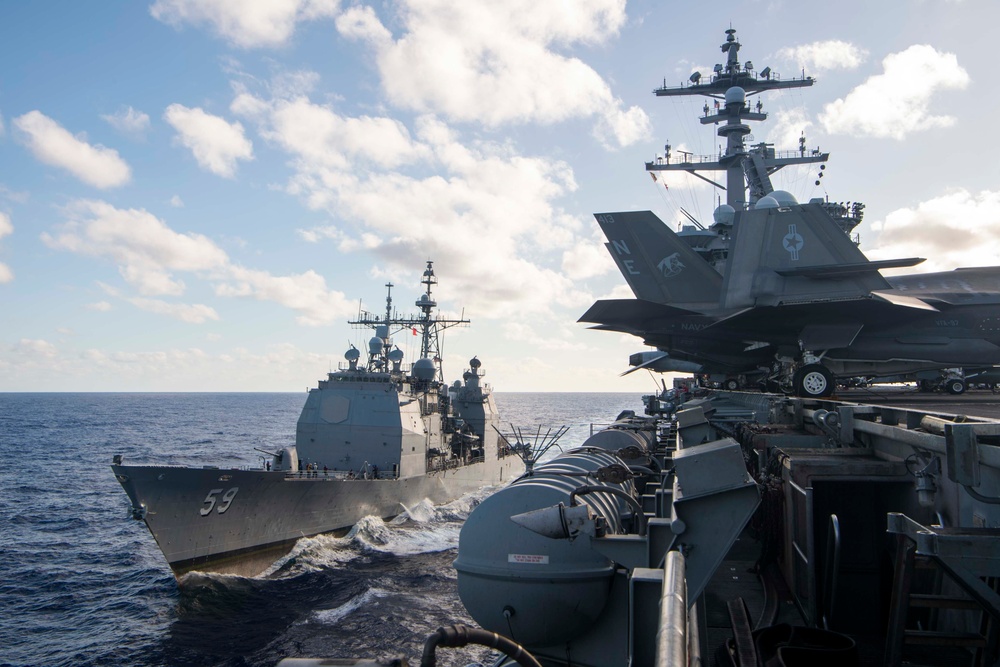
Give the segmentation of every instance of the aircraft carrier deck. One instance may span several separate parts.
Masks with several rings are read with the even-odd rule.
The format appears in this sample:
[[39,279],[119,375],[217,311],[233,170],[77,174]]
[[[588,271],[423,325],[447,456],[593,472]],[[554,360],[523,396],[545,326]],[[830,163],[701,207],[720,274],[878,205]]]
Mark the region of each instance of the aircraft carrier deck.
[[840,390],[834,398],[845,402],[882,405],[890,405],[898,407],[934,412],[981,417],[1000,420],[1000,393],[979,389],[969,390],[960,395],[953,395],[941,392],[928,393],[919,391],[915,386],[883,385],[860,389]]

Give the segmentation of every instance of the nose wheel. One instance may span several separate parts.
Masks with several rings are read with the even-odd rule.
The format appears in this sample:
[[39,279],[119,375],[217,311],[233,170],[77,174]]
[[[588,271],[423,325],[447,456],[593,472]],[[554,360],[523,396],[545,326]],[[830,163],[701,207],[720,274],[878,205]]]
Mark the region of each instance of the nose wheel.
[[795,395],[802,397],[816,398],[830,396],[833,392],[835,387],[833,375],[823,364],[807,364],[796,371],[793,380],[793,387]]

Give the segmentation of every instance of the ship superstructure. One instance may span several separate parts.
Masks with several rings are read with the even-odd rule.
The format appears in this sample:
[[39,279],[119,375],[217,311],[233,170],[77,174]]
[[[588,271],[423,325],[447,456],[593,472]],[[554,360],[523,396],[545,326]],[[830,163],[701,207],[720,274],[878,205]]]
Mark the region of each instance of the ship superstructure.
[[[768,66],[758,71],[750,60],[741,63],[739,52],[741,47],[734,28],[729,28],[721,48],[727,61],[715,65],[712,74],[707,77],[696,71],[681,86],[667,86],[666,81],[652,92],[658,97],[702,96],[707,98],[699,123],[717,126],[717,135],[726,142],[716,155],[698,155],[685,151],[675,151],[668,142],[663,153],[644,166],[652,175],[662,172],[684,172],[707,182],[725,193],[725,201],[715,209],[712,222],[706,225],[681,209],[687,220],[679,232],[683,239],[722,274],[733,228],[738,222],[739,214],[756,206],[764,197],[772,197],[779,205],[788,202],[791,195],[773,187],[771,175],[786,167],[820,163],[816,184],[820,184],[830,154],[817,148],[807,149],[805,135],[800,136],[797,149],[778,151],[770,142],[749,143],[753,137],[750,122],[763,122],[769,118],[761,98],[762,93],[813,86],[815,79],[810,76],[783,78]],[[862,221],[864,204],[857,202],[833,202],[817,199],[847,234]],[[704,173],[725,172],[723,182]]]
[[[364,516],[393,517],[425,499],[441,504],[483,486],[507,482],[524,470],[522,461],[496,435],[499,418],[490,387],[482,382],[481,361],[473,357],[462,380],[449,387],[441,380],[440,330],[469,321],[435,319],[431,287],[436,282],[430,261],[424,273],[425,291],[416,304],[422,311],[420,316],[401,316],[393,311],[389,284],[384,318],[362,311],[352,324],[374,328],[374,336],[368,341],[368,362],[360,363],[361,352],[352,345],[345,355],[346,364],[311,388],[297,424],[295,445],[269,454],[264,469],[185,468],[170,466],[124,465],[118,456],[112,469],[131,499],[133,517],[144,520],[176,575],[195,570],[255,575],[265,570],[299,538],[348,528]],[[392,345],[392,334],[417,329],[422,333],[421,357],[405,368],[403,351]]]

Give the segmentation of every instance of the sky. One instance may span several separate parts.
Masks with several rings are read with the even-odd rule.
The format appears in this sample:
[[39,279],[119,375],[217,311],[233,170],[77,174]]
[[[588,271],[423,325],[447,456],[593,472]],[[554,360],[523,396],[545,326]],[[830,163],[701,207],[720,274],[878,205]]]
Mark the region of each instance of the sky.
[[[445,377],[453,381],[476,355],[496,391],[650,391],[660,379],[643,371],[619,378],[630,353],[646,349],[636,337],[589,330],[576,321],[596,299],[632,297],[605,248],[593,212],[651,210],[675,227],[684,209],[707,223],[720,195],[704,182],[671,174],[655,183],[643,169],[667,144],[705,156],[719,150],[714,129],[697,123],[705,98],[656,98],[655,87],[682,84],[694,70],[709,76],[730,25],[742,45],[740,57],[785,77],[813,75],[816,85],[762,97],[768,121],[753,126],[754,138],[795,150],[800,136],[832,156],[818,187],[815,166],[780,171],[774,181],[797,197],[866,202],[860,246],[870,258],[929,257],[917,271],[1000,264],[1000,171],[994,127],[1000,100],[994,52],[1000,5],[993,0],[745,1],[712,12],[703,5],[679,1],[365,0],[112,0],[3,3],[0,7],[0,362],[0,391],[301,391],[338,366],[351,343],[363,349],[369,335],[346,324],[360,309],[383,312],[388,281],[398,310],[415,314],[425,262],[432,259],[439,283],[433,292],[444,317],[467,316],[472,326],[447,330],[443,342]],[[400,333],[394,341],[414,361],[416,339]]]

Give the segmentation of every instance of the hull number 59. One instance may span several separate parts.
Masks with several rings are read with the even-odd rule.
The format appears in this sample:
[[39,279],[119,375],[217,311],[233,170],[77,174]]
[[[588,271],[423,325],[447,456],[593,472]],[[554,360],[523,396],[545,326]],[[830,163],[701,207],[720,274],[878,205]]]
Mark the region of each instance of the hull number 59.
[[[238,491],[238,487],[232,487],[223,493],[224,489],[213,489],[209,492],[204,501],[205,507],[200,509],[201,516],[207,516],[215,509],[220,514],[225,513],[229,508]],[[217,500],[221,501],[216,508]],[[219,494],[224,494],[219,498]]]

